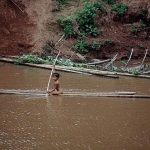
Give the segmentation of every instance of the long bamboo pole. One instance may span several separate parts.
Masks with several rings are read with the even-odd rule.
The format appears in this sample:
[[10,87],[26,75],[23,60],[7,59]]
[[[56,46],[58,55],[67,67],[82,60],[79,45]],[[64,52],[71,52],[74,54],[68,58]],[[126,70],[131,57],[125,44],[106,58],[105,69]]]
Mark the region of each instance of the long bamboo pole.
[[134,49],[132,48],[129,58],[123,69],[125,71],[130,61],[133,54]]
[[[53,66],[50,74],[49,79],[47,86],[47,92],[48,92],[51,80],[53,72],[54,72],[56,63],[61,51],[59,50],[58,54],[57,55],[53,64]],[[55,47],[64,37],[64,35],[62,35],[62,37],[56,42]]]
[[60,54],[60,50],[56,57],[54,62],[53,65],[49,78],[48,84],[47,87],[47,92],[49,90],[50,82],[52,77],[53,71],[54,73],[56,63],[58,58]]
[[139,72],[140,71],[143,65],[147,55],[148,51],[148,48],[147,50],[146,48],[144,57],[139,68]]

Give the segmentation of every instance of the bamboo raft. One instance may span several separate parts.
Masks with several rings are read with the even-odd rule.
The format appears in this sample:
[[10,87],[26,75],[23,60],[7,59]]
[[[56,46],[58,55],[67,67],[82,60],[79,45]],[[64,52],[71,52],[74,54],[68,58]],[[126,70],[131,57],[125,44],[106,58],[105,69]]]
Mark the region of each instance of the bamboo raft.
[[[75,96],[86,97],[112,97],[129,98],[145,98],[150,99],[150,95],[137,95],[136,92],[121,91],[117,92],[118,91],[114,92],[78,92],[74,91],[76,92],[70,91],[72,92],[65,92],[59,96],[70,96],[77,97]],[[46,96],[47,94],[47,93],[43,91],[29,90],[10,90],[0,89],[0,95],[16,95],[33,96]]]

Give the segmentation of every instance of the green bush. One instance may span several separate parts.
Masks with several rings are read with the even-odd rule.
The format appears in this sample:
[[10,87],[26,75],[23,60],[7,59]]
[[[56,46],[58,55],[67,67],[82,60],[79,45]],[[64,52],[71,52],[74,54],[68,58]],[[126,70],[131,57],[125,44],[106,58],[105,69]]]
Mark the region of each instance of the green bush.
[[[56,58],[56,56],[52,57],[54,56],[42,56],[42,57],[34,55],[28,54],[30,55],[24,55],[18,58],[16,62],[14,63],[18,64],[27,63],[42,64],[53,64]],[[84,65],[80,63],[77,63],[73,62],[69,59],[62,58],[58,58],[57,62],[55,63],[58,65],[64,66],[77,67],[83,67]]]
[[76,51],[77,52],[81,54],[85,54],[89,52],[88,47],[88,42],[87,44],[86,40],[82,39],[78,39],[80,40],[77,40],[76,45],[75,43],[74,48]]
[[109,46],[114,45],[114,42],[110,40],[105,40],[107,41],[104,41],[100,42],[102,41],[98,42],[93,41],[92,44],[89,45],[89,49],[92,50],[98,50],[105,47]]
[[145,50],[145,49],[144,45],[140,44],[136,46],[139,48]]
[[112,40],[109,39],[103,42],[104,47],[105,46],[111,46],[115,44]]
[[142,20],[141,19],[140,26],[142,28],[146,28],[147,26],[146,22]]
[[89,44],[86,40],[82,38],[82,39],[77,40],[76,44],[75,44],[74,48],[76,51],[77,52],[81,54],[85,54],[89,52],[90,51],[96,51],[100,50],[100,49],[105,47],[114,45],[114,42],[110,40],[102,41],[96,42],[98,41],[93,41],[93,42]]
[[69,17],[65,18],[62,18],[58,20],[58,22],[61,28],[63,28],[64,32],[66,38],[69,38],[76,37],[77,34],[74,30],[74,25],[72,19]]
[[69,0],[55,0],[59,3],[62,4],[67,4],[65,3]]
[[69,0],[56,0],[57,5],[59,10],[60,10],[63,5],[67,4]]
[[131,72],[132,74],[136,76],[140,74],[139,70],[135,69],[134,68]]
[[32,63],[39,64],[43,64],[47,63],[47,61],[42,59],[43,58],[37,57],[39,56],[28,54],[30,55],[24,55],[17,59],[16,63],[20,64],[23,63]]
[[141,8],[140,13],[143,19],[148,17],[148,13],[149,14],[147,9],[142,9]]
[[102,43],[97,42],[93,41],[92,44],[89,45],[90,49],[93,50],[98,50],[102,47]]
[[98,2],[94,2],[94,3],[89,2],[87,3],[86,3],[83,9],[78,12],[77,17],[76,19],[79,25],[79,28],[80,32],[86,35],[90,35],[95,36],[99,35],[101,32],[99,31],[95,20],[97,15],[97,11],[100,10],[103,14],[105,11],[105,10],[102,4],[103,3]]
[[116,2],[116,0],[102,0],[105,2],[110,5],[117,3]]
[[132,26],[131,29],[131,33],[135,35],[136,35],[142,30],[138,27]]
[[128,6],[125,4],[114,4],[112,7],[112,11],[116,12],[119,16],[124,16],[125,14],[128,10]]

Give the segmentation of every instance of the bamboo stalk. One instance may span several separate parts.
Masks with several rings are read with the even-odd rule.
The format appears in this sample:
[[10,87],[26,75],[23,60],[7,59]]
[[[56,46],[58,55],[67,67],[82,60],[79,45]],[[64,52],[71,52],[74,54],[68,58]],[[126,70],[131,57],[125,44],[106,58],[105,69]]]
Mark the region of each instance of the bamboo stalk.
[[[59,96],[73,96],[88,97],[109,97],[124,98],[141,98],[141,99],[143,98],[150,99],[150,95],[144,95],[128,94],[117,94],[116,92],[112,93],[114,92],[108,93],[110,92],[106,93],[71,93],[67,92],[69,93],[64,93]],[[44,93],[25,92],[23,92],[19,91],[21,92],[13,91],[15,92],[11,91],[13,92],[10,91],[0,90],[0,94],[11,95],[24,95],[39,96],[45,96],[46,93],[42,92]]]
[[49,89],[49,88],[52,76],[53,72],[55,68],[55,65],[60,54],[60,50],[56,57],[51,71],[48,83],[47,88],[47,92]]
[[[103,95],[101,94],[106,95],[135,95],[136,93],[137,92],[126,91],[122,91],[106,92],[92,92],[82,91],[84,92],[80,91],[65,91],[62,93],[67,94],[83,94],[88,95],[86,94],[95,95]],[[45,94],[45,91],[35,90],[23,90],[17,89],[19,90],[15,89],[17,90],[13,89],[0,89],[0,93],[3,94]]]
[[105,64],[107,65],[102,68],[104,69],[108,69],[109,66],[113,64],[113,62],[117,59],[118,53],[111,59],[111,61],[107,64]]
[[[56,63],[58,58],[60,54],[60,49],[57,55],[53,64],[53,66],[50,74],[48,83],[47,88],[47,92],[48,92],[51,80],[53,72],[54,72]],[[62,36],[55,44],[55,46],[63,39],[64,35],[62,35]]]
[[94,62],[88,63],[86,64],[91,66],[95,65],[93,66],[98,65],[112,61],[110,60],[112,59],[108,59],[106,60]]
[[140,71],[143,65],[147,55],[148,51],[148,49],[146,49],[144,57],[139,68],[139,72]]
[[128,60],[123,69],[125,72],[125,70],[127,67],[130,61],[133,54],[134,49],[132,49]]
[[142,74],[150,74],[150,70],[148,71],[142,72]]

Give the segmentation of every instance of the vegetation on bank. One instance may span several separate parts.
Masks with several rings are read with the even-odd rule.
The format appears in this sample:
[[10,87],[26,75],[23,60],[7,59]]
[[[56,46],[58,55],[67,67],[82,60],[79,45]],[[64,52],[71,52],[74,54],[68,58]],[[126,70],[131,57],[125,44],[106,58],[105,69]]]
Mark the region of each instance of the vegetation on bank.
[[122,17],[122,15],[123,17],[128,10],[128,6],[125,4],[114,4],[112,7],[112,11],[116,12],[118,16]]
[[[96,21],[97,14],[99,11],[99,15],[106,13],[106,11],[102,3],[98,2],[93,2],[95,3],[89,2],[87,3],[85,3],[84,7],[76,12],[75,12],[73,16],[67,16],[61,17],[58,21],[59,26],[63,29],[66,38],[68,38],[79,37],[84,35],[85,36],[91,36],[96,37],[101,34],[102,34],[102,32]],[[75,30],[75,26],[79,26],[76,28]]]
[[109,40],[101,41],[94,41],[90,43],[88,43],[86,39],[82,38],[81,38],[79,39],[78,39],[74,46],[75,51],[81,54],[85,54],[91,51],[98,51],[102,48],[109,47],[114,45],[116,44],[112,41],[108,39]]
[[[16,60],[16,64],[28,63],[39,64],[48,64],[53,65],[55,58],[56,57],[50,56],[40,56],[34,55],[28,54],[30,55],[24,55],[20,57]],[[62,58],[58,58],[57,63],[56,61],[56,65],[64,66],[77,67],[83,67],[84,65],[80,63],[76,63],[72,61],[69,59]]]
[[[15,64],[31,63],[36,64],[46,64],[53,65],[54,61],[55,61],[55,57],[51,56],[41,56],[41,57],[36,55],[32,55],[30,54],[28,55],[24,55],[18,58],[15,62]],[[101,68],[97,66],[88,66],[87,64],[83,63],[78,63],[74,62],[69,59],[62,58],[58,58],[58,61],[57,59],[56,65],[63,66],[71,67],[75,67],[82,70],[83,69],[89,67],[87,68],[93,69],[100,70],[102,69],[103,71],[103,67]],[[140,69],[138,68],[132,68],[124,70],[123,71],[120,67],[119,69],[118,67],[113,65],[110,69],[108,69],[109,71],[116,72],[127,72],[132,74],[135,75],[135,76],[140,74]],[[148,68],[150,67],[149,65]]]
[[[118,34],[119,33],[120,33],[124,35],[127,34],[131,37],[133,41],[137,39],[142,32],[145,37],[145,40],[149,39],[149,35],[148,30],[149,25],[147,21],[148,13],[148,11],[143,7],[139,8],[139,10],[133,15],[138,15],[136,16],[134,17],[128,13],[132,13],[131,8],[129,11],[129,6],[125,3],[120,1],[114,0],[74,0],[76,1],[70,0],[57,0],[58,4],[62,6],[58,13],[59,14],[57,20],[57,22],[59,26],[61,31],[65,36],[66,40],[71,39],[72,39],[72,44],[71,46],[74,51],[79,53],[85,55],[88,53],[94,53],[92,52],[96,51],[99,53],[108,49],[111,49],[116,48],[117,50],[122,49],[122,45],[123,45],[123,49],[129,50],[133,45],[126,46],[126,48],[121,42],[117,42],[120,40],[113,38],[112,35],[110,40],[109,38],[110,44],[109,42],[104,44],[102,41],[98,41],[99,37],[102,40],[104,35],[106,41],[106,39],[105,32],[112,32],[107,29],[109,27],[108,23],[114,22],[118,22],[118,28],[122,24],[126,24],[123,28],[119,28]],[[74,9],[69,13],[71,14],[65,12],[68,8],[72,8],[72,5]],[[136,48],[140,48],[141,50],[141,46],[136,47],[138,44],[133,47]],[[108,35],[114,34],[112,33],[106,33]],[[122,31],[120,31],[124,28],[126,29]],[[128,34],[124,32],[129,31]],[[105,26],[105,22],[107,26],[106,28]],[[138,21],[138,18],[142,18],[140,19]],[[65,14],[62,16],[60,15]],[[112,26],[114,25],[113,23]]]
[[[107,5],[111,5],[111,11],[122,17],[128,10],[128,6],[125,4],[120,3],[116,3],[116,0],[94,0],[96,1],[82,0],[83,6],[76,11],[71,13],[71,15],[64,16],[60,17],[57,21],[60,27],[63,31],[66,39],[74,38],[75,42],[74,43],[73,50],[81,54],[86,54],[93,51],[99,51],[103,48],[110,46],[115,45],[112,41],[111,39],[105,42],[98,42],[94,40],[93,40],[92,44],[87,38],[97,38],[102,35],[103,35],[102,27],[103,25],[99,22],[102,18],[108,14]],[[70,2],[68,1],[70,0],[60,0],[59,3],[64,5]]]

